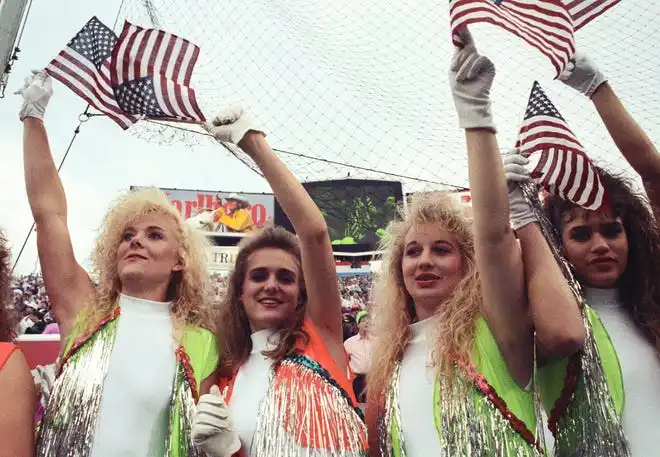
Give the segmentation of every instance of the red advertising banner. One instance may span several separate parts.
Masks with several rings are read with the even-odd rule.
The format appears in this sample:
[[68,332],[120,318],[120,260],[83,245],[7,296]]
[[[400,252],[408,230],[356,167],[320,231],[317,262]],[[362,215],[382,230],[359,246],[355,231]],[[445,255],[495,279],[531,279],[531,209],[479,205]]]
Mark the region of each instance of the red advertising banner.
[[219,233],[225,232],[238,233],[248,233],[263,226],[274,219],[274,198],[273,194],[253,193],[237,193],[227,192],[160,188],[168,197],[169,201],[176,207],[183,218],[187,220],[194,218],[202,230]]

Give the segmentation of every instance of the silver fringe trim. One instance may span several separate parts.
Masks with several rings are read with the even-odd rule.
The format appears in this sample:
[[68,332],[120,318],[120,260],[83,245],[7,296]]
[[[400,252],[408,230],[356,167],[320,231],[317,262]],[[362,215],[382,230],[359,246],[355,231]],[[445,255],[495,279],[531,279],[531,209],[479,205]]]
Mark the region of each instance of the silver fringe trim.
[[[52,388],[50,398],[37,432],[36,457],[89,457],[94,440],[104,381],[114,344],[119,317],[104,324],[86,341],[65,361]],[[177,364],[169,408],[170,415],[166,448],[166,457],[204,457],[193,445],[191,434],[191,428],[196,407],[192,389],[184,363],[177,358]],[[171,440],[175,434],[178,438],[176,445]]]
[[579,283],[575,278],[569,263],[564,259],[555,243],[554,230],[550,222],[545,216],[536,185],[530,181],[520,185],[523,194],[533,210],[551,250],[580,306],[586,334],[585,345],[578,355],[580,368],[578,386],[561,418],[557,422],[557,431],[555,435],[555,457],[630,457],[630,450],[622,425],[607,384],[600,356],[586,310],[583,292]]
[[555,457],[630,457],[631,453],[620,419],[609,390],[590,322],[585,307],[582,312],[587,334],[585,344],[580,354],[580,367],[581,375],[576,390],[563,414],[557,422],[557,431],[555,435]]
[[72,355],[62,368],[61,372],[55,382],[40,426],[35,455],[39,457],[87,457],[90,453],[93,443],[105,374],[113,347],[117,320],[115,319],[94,335],[86,342],[85,346]]
[[[193,442],[191,434],[193,420],[196,410],[196,404],[183,363],[177,360],[177,368],[175,373],[174,386],[171,397],[169,406],[170,416],[168,435],[166,441],[166,457],[205,457],[204,453],[196,448]],[[172,437],[176,434],[178,438],[178,442],[174,444]]]
[[[380,457],[393,457],[397,455],[401,457],[405,457],[405,440],[403,434],[399,433],[397,444],[393,439],[391,430],[394,418],[400,427],[401,421],[401,417],[398,393],[400,389],[400,380],[401,364],[397,362],[392,376],[385,400],[385,404],[377,419],[377,428]],[[393,448],[398,444],[396,450]]]
[[[451,380],[445,376],[438,380],[439,395],[433,400],[439,402],[441,430],[438,431],[443,455],[454,457],[542,457],[543,453],[533,445],[527,442],[512,426],[508,419],[480,392],[475,387],[472,381],[456,373]],[[399,401],[400,362],[395,369],[385,403],[385,410],[378,419],[379,447],[382,457],[406,457],[405,440],[402,428]],[[394,450],[395,442],[392,436],[393,420],[399,425],[398,446]]]
[[440,433],[442,447],[445,455],[455,457],[479,457],[502,456],[531,457],[540,457],[544,455],[534,445],[527,442],[512,426],[510,422],[481,392],[477,392],[471,380],[466,378],[457,372],[451,381],[446,377],[440,378],[440,405],[442,429]]
[[361,418],[348,402],[341,390],[308,365],[286,359],[272,371],[266,395],[260,405],[256,430],[249,454],[252,457],[350,457],[367,456],[366,428]]

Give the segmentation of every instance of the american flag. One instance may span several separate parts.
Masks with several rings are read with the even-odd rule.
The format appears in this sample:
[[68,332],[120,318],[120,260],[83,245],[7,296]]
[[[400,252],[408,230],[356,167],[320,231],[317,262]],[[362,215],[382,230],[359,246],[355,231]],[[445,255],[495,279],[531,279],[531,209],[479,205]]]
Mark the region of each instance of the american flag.
[[199,47],[182,38],[160,30],[147,29],[125,22],[123,30],[112,54],[111,65],[111,80],[115,95],[120,107],[126,112],[154,117],[203,122],[205,118],[197,104],[194,90],[189,87],[193,69],[199,54]]
[[453,42],[457,46],[462,46],[463,42],[458,32],[461,28],[473,23],[485,22],[496,25],[519,37],[538,50],[548,58],[558,74],[562,71],[575,52],[574,32],[619,2],[621,0],[453,0],[450,5],[450,18]]
[[605,191],[596,169],[586,154],[582,146],[570,129],[562,116],[544,92],[538,82],[534,82],[516,146],[520,153],[530,159],[531,177],[539,184],[547,189],[550,194],[557,195],[566,200],[590,210],[599,210],[605,201]]
[[124,112],[118,105],[111,87],[110,74],[110,57],[117,41],[117,37],[112,30],[102,23],[97,17],[93,17],[48,65],[45,69],[51,76],[64,84],[91,105],[125,129],[137,121],[137,117]]

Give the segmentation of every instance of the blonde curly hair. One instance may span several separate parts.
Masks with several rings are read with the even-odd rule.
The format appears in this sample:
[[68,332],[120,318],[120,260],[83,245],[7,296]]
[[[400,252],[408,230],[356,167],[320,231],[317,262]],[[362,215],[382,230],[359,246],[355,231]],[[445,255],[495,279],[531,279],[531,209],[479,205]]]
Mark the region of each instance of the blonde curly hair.
[[411,336],[409,325],[416,321],[416,314],[412,298],[407,291],[403,280],[402,263],[406,235],[413,226],[425,224],[436,224],[455,235],[462,258],[464,275],[445,302],[440,305],[433,317],[435,341],[433,353],[433,365],[438,375],[450,373],[456,359],[469,358],[474,339],[476,320],[481,313],[483,297],[476,265],[472,225],[469,210],[450,195],[439,193],[426,193],[413,196],[406,211],[399,209],[400,219],[391,222],[381,241],[381,249],[384,253],[382,267],[375,284],[369,331],[374,357],[371,368],[367,376],[367,420],[370,436],[376,439],[375,420],[376,414],[389,385],[396,363],[401,360]]
[[98,277],[97,294],[87,306],[86,326],[88,330],[110,313],[116,304],[121,290],[121,284],[118,276],[116,254],[126,227],[142,216],[156,214],[168,217],[174,222],[176,228],[175,235],[180,247],[180,255],[183,267],[182,271],[174,272],[167,291],[167,299],[172,301],[171,310],[175,329],[181,331],[185,325],[211,327],[210,310],[210,297],[207,286],[206,253],[208,242],[202,233],[185,224],[174,206],[170,204],[165,194],[158,188],[141,188],[122,195],[112,204],[102,223],[96,245],[92,254],[93,274]]

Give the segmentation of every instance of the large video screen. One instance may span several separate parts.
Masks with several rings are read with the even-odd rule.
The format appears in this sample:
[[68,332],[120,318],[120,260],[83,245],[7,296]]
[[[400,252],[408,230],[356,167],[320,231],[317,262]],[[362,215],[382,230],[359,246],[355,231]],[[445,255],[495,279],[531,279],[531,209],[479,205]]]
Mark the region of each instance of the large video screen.
[[[302,183],[326,219],[331,239],[336,251],[345,250],[351,252],[373,249],[378,243],[388,223],[395,217],[397,204],[403,199],[401,182],[391,181],[347,179],[343,180],[322,181]],[[275,207],[275,223],[293,231],[290,222],[276,200]]]

